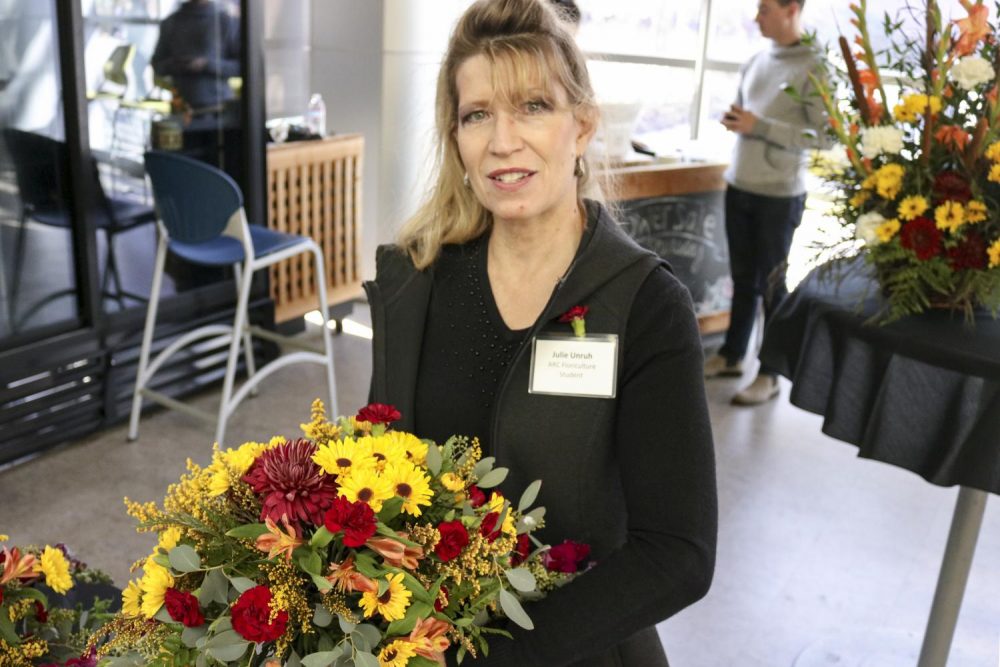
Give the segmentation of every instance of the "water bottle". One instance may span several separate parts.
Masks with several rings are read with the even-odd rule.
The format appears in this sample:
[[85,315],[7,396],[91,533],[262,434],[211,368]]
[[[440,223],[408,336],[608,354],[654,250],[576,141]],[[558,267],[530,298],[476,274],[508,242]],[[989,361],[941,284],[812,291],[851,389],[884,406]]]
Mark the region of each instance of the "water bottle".
[[315,93],[310,98],[307,108],[305,122],[310,133],[324,137],[326,134],[326,108],[322,97],[319,93]]

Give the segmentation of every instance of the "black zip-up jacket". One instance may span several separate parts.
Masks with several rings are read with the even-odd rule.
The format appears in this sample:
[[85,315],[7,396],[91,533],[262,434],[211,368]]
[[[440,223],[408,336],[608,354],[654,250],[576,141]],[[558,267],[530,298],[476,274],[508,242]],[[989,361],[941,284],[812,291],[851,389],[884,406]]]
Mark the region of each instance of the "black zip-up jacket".
[[[701,344],[688,292],[664,266],[662,259],[636,245],[597,203],[587,201],[588,223],[595,228],[502,377],[495,396],[490,441],[498,465],[511,469],[502,490],[513,499],[534,479],[544,480],[538,504],[547,508],[541,539],[552,545],[570,539],[590,544],[596,565],[571,583],[526,608],[537,628],[529,633],[513,628],[514,640],[491,639],[489,657],[476,660],[474,666],[660,667],[667,664],[654,625],[701,598],[708,590],[714,566],[717,515],[713,445],[703,387]],[[418,272],[405,254],[393,246],[379,248],[376,280],[366,284],[374,327],[372,400],[395,405],[404,417],[395,427],[413,431],[415,392],[434,267]],[[588,305],[587,333],[619,335],[618,387],[615,400],[529,394],[530,340],[539,332],[568,333],[568,325],[557,323],[559,315],[577,305]],[[653,328],[639,333],[626,330],[634,308],[652,313]],[[633,303],[646,281],[656,282],[656,303]]]

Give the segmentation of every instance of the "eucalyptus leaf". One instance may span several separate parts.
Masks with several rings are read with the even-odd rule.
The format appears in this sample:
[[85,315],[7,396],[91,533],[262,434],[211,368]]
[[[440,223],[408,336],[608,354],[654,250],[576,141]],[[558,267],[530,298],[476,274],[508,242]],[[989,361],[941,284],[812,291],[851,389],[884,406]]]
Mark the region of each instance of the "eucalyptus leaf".
[[382,639],[382,633],[378,628],[370,624],[360,624],[355,627],[354,632],[363,636],[371,647],[377,646]]
[[153,618],[162,622],[170,624],[174,622],[165,606],[161,606]]
[[208,659],[205,653],[199,653],[196,660],[196,667],[208,667]]
[[526,568],[516,568],[505,571],[505,575],[508,580],[515,589],[521,592],[527,592],[534,591],[537,585],[534,575]]
[[534,629],[533,623],[514,595],[505,589],[499,590],[499,599],[500,605],[503,611],[508,618],[522,628],[528,630]]
[[253,540],[269,531],[266,525],[262,523],[252,523],[238,526],[226,532],[226,536]]
[[158,552],[152,556],[152,561],[168,570],[171,566],[169,559],[165,553]]
[[540,480],[536,480],[526,487],[519,500],[518,507],[518,512],[525,512],[536,500],[541,487],[542,481]]
[[350,634],[356,626],[356,624],[352,623],[346,619],[342,614],[338,614],[338,620],[339,626],[342,632],[346,635]]
[[509,470],[506,468],[500,467],[492,470],[479,479],[477,486],[483,489],[487,489],[495,487],[502,483],[507,477]]
[[379,667],[379,662],[376,656],[368,652],[357,651],[354,656],[354,660],[356,667]]
[[185,627],[181,634],[182,643],[189,648],[197,648],[198,640],[205,636],[207,632],[207,628],[203,625],[198,627]]
[[244,577],[229,577],[230,581],[234,588],[241,594],[254,587],[257,586],[256,582]]
[[290,654],[286,659],[284,663],[283,667],[301,667],[301,659],[297,653],[293,650]]
[[228,596],[229,584],[224,574],[218,568],[208,571],[202,583],[198,596],[200,603],[204,606],[214,602],[225,605],[228,601]]
[[209,648],[205,650],[210,656],[222,662],[228,662],[237,660],[243,656],[247,648],[250,644],[245,641],[241,643]]
[[435,478],[440,472],[443,461],[442,460],[441,450],[434,444],[429,444],[428,447],[426,457],[426,464],[429,471]]
[[314,609],[313,622],[316,626],[324,628],[329,626],[332,622],[333,616],[331,613],[323,604],[317,603]]
[[486,474],[492,469],[495,462],[495,457],[485,457],[478,462],[473,469],[472,473],[474,477],[480,478]]
[[309,654],[301,659],[301,663],[303,667],[326,667],[333,664],[344,652],[340,647],[330,651],[326,651]]
[[373,647],[364,635],[356,631],[351,633],[350,640],[356,652],[364,652],[371,651]]
[[179,544],[170,550],[168,556],[171,567],[176,571],[185,573],[199,571],[201,568],[201,558],[191,545]]
[[470,627],[473,623],[473,619],[469,617],[462,617],[455,620],[454,624],[459,627]]
[[216,634],[232,629],[232,620],[230,616],[226,615],[227,616],[221,616],[211,623],[209,627],[209,632]]
[[228,629],[212,635],[205,644],[205,648],[214,648],[223,647],[246,642],[235,630]]

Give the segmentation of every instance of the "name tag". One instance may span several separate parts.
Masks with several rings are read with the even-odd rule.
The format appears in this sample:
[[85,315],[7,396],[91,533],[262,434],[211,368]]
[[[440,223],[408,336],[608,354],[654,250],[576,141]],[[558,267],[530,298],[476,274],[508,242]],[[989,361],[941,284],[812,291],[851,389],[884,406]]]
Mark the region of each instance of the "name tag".
[[590,335],[579,337],[572,335],[546,334],[537,336],[532,341],[531,373],[529,383],[529,393],[602,398],[614,398],[616,393],[618,335]]

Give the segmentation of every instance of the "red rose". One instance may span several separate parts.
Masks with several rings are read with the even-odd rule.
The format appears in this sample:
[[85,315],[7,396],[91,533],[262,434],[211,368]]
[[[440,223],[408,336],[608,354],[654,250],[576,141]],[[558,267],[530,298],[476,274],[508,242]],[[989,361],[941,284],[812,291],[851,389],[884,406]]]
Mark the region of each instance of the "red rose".
[[473,508],[477,508],[483,505],[486,501],[486,496],[484,492],[475,485],[470,485],[468,492],[470,503]]
[[376,533],[376,521],[374,511],[366,502],[351,502],[342,495],[334,500],[332,507],[326,511],[324,518],[324,525],[330,533],[344,532],[343,542],[345,546],[355,548],[363,546],[369,538]]
[[165,593],[164,603],[169,615],[174,621],[182,623],[186,627],[198,627],[206,622],[200,609],[198,599],[189,592],[183,592],[173,588],[168,588]]
[[[44,606],[41,602],[36,600],[34,603],[35,611],[35,616],[38,622],[43,624],[47,622],[48,618],[48,614]],[[2,597],[0,597],[0,602],[2,602]]]
[[543,554],[543,564],[547,570],[556,572],[569,573],[577,572],[591,554],[589,545],[566,540],[562,544],[552,547]]
[[288,619],[288,612],[283,610],[279,611],[272,622],[270,619],[270,606],[272,595],[268,587],[261,585],[250,589],[244,592],[231,607],[232,626],[235,631],[246,640],[256,642],[267,642],[276,640],[284,634]]
[[964,204],[972,198],[972,193],[968,181],[961,175],[953,171],[942,171],[936,175],[932,187],[933,192],[935,199],[939,201],[950,200],[960,201]]
[[368,422],[374,424],[387,424],[401,419],[401,414],[394,406],[385,404],[376,403],[372,403],[359,410],[356,417],[358,420]]
[[987,264],[987,245],[982,235],[975,231],[969,231],[957,246],[948,250],[949,263],[953,271],[969,269],[985,269]]
[[531,552],[531,544],[530,539],[527,533],[523,533],[517,536],[517,541],[511,557],[511,565],[515,567],[526,561]]
[[443,562],[447,562],[458,556],[464,547],[468,545],[469,541],[469,536],[467,530],[459,520],[455,520],[440,523],[437,528],[441,537],[434,549],[435,553]]
[[900,232],[900,242],[903,247],[914,251],[918,259],[926,261],[940,254],[942,249],[941,232],[936,227],[934,222],[928,218],[921,216],[905,224]]
[[496,526],[499,518],[499,513],[495,512],[489,512],[483,519],[480,525],[480,534],[488,540],[488,542],[492,543],[501,536],[501,530]]
[[561,315],[558,321],[561,323],[568,323],[578,319],[584,319],[589,311],[589,306],[583,306],[577,305]]

